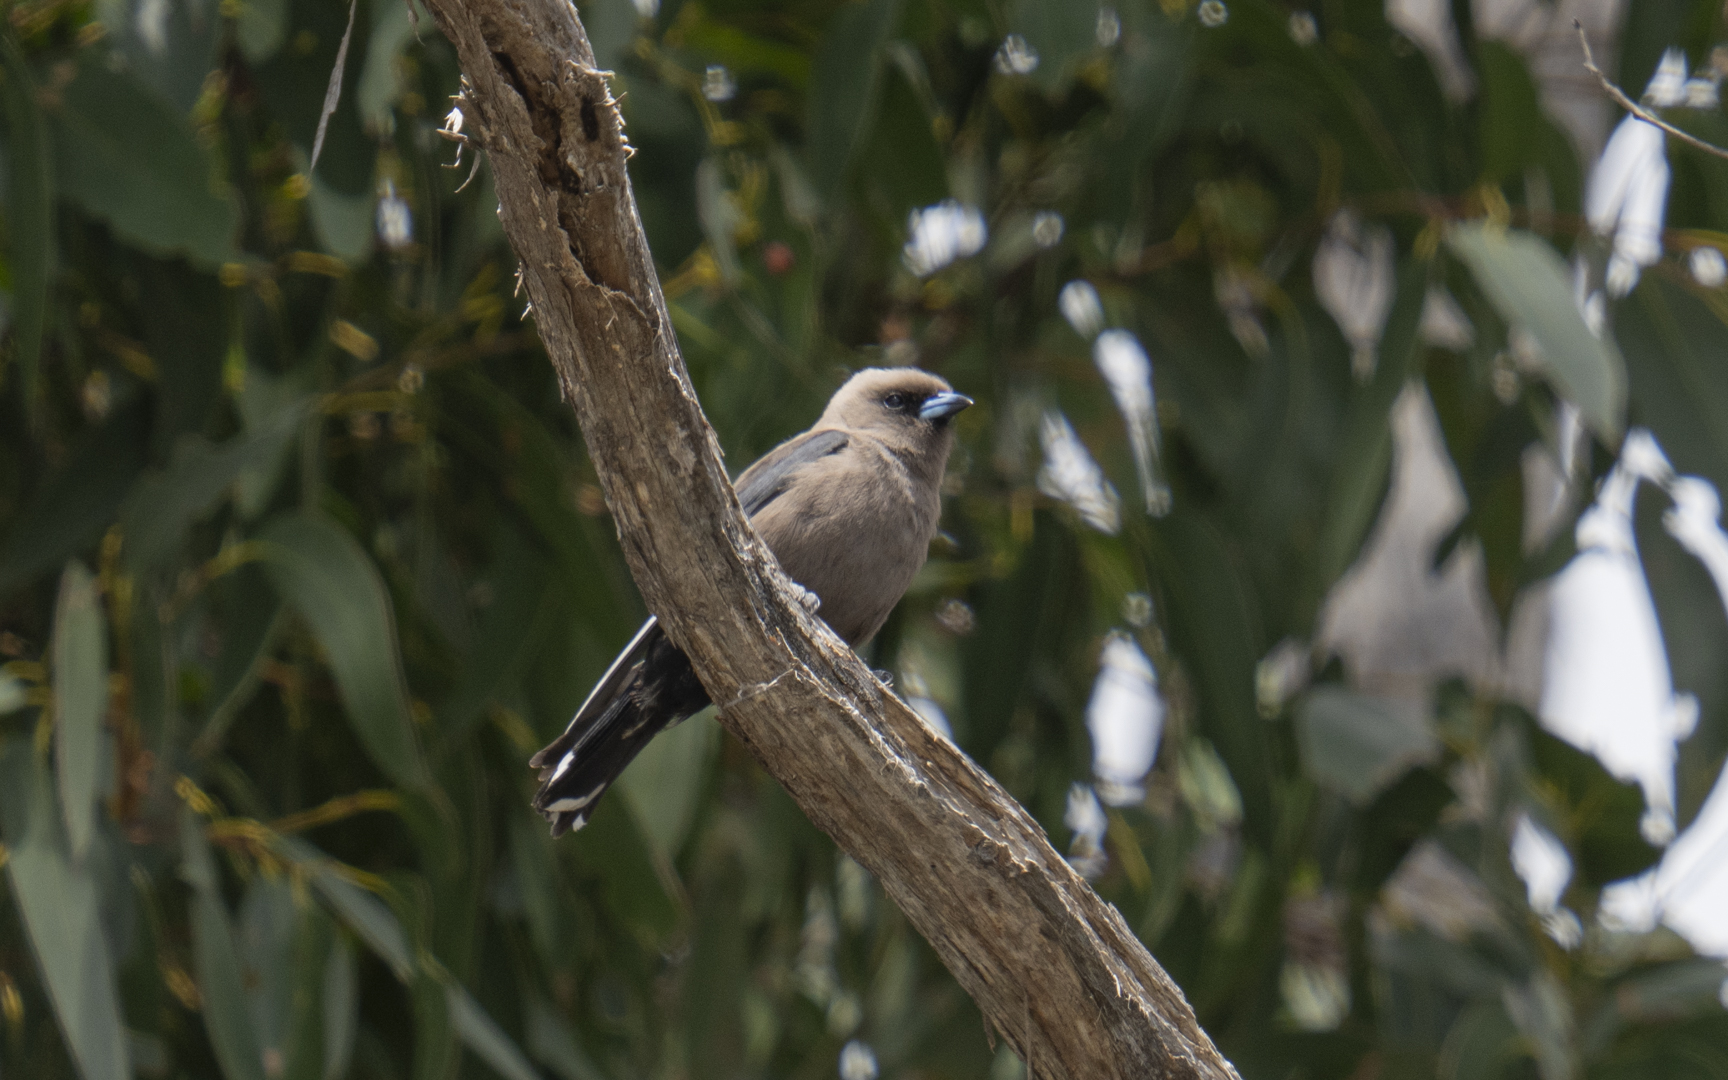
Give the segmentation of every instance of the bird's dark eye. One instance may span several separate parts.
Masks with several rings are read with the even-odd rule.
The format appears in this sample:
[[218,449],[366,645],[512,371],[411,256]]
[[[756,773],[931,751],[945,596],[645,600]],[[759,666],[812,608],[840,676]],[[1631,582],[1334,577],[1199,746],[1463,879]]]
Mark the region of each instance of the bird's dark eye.
[[905,410],[909,403],[909,398],[905,393],[893,392],[886,395],[882,400],[883,405],[890,410],[897,411]]

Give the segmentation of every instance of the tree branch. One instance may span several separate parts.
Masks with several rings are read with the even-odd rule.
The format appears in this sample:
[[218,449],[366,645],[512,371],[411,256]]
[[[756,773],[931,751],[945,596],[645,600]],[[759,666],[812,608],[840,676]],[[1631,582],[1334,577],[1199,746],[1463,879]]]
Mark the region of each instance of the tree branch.
[[714,701],[727,703],[721,717],[814,821],[871,872],[938,953],[990,1022],[1041,1078],[1235,1078],[1180,993],[1111,905],[1105,904],[1050,845],[1042,830],[1004,790],[881,686],[827,626],[805,613],[743,516],[683,365],[631,193],[620,116],[569,0],[427,0],[440,28],[456,46],[468,84],[461,100],[465,135],[490,155],[504,228],[518,255],[541,337],[577,416],[637,584],[673,640],[686,651]]
[[1595,62],[1586,32],[1580,20],[1574,18],[1574,26],[1578,33],[1583,53],[1583,65],[1585,69],[1595,75],[1610,98],[1631,114],[1694,147],[1719,157],[1728,158],[1728,151],[1692,135],[1664,120],[1660,116],[1636,103],[1619,87],[1611,81]]

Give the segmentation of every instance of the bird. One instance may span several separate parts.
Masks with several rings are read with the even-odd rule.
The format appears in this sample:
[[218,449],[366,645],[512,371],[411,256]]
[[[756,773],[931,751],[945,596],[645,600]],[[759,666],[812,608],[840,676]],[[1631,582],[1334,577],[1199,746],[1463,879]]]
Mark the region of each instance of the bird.
[[[742,509],[800,593],[800,599],[854,649],[876,635],[924,562],[939,525],[942,482],[954,440],[952,418],[974,402],[937,376],[917,368],[866,368],[854,374],[835,393],[814,426],[774,448],[739,475],[735,486]],[[651,738],[705,708],[711,701],[686,655],[666,635],[657,617],[650,617],[605,672],[563,733],[529,760],[541,784],[531,803],[550,822],[553,837],[584,827],[602,795]]]

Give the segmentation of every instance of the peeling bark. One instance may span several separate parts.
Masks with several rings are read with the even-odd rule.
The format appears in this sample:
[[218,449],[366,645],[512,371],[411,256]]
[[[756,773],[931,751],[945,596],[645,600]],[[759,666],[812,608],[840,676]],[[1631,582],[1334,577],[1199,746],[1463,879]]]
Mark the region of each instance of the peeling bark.
[[489,154],[505,230],[519,258],[539,332],[581,426],[636,582],[721,709],[721,719],[817,824],[871,873],[938,953],[990,1022],[1041,1078],[1236,1078],[1177,989],[1111,905],[1105,904],[1052,847],[1039,825],[994,781],[881,686],[847,646],[799,605],[742,514],[682,362],[631,192],[621,117],[569,0],[426,0],[439,25],[457,48],[468,85],[461,100],[467,137]]

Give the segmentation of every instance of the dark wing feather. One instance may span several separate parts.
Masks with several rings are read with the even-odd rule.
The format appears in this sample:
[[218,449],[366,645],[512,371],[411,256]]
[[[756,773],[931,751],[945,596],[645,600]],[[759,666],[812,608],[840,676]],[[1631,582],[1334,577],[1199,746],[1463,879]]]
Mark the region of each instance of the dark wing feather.
[[566,753],[581,746],[594,727],[594,722],[627,686],[634,671],[660,633],[657,618],[651,616],[616,658],[578,710],[562,736],[530,758],[529,767],[542,770],[541,781],[547,780],[551,771]]
[[709,698],[684,654],[661,631],[656,620],[650,619],[616,660],[561,737],[534,756],[530,764],[540,769],[541,786],[532,803],[551,823],[554,836],[582,827],[593,813],[594,804],[651,738],[707,706]]
[[804,433],[778,446],[749,467],[740,475],[735,485],[742,508],[748,517],[753,517],[786,491],[793,475],[803,466],[840,451],[849,444],[847,432],[835,429],[823,429]]

